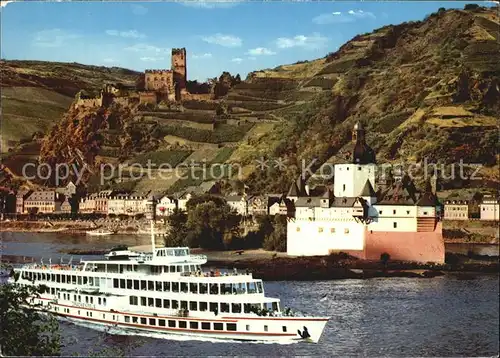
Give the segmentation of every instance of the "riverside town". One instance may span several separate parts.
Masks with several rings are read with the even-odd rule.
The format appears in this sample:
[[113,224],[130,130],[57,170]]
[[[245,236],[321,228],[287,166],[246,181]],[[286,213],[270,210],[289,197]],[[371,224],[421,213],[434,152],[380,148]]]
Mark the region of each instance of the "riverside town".
[[498,63],[500,23],[498,3],[260,2],[194,0],[170,3],[112,2],[23,3],[15,1],[2,2],[0,169],[0,356],[200,356],[369,356],[491,356],[499,354],[498,264],[500,233],[500,68]]

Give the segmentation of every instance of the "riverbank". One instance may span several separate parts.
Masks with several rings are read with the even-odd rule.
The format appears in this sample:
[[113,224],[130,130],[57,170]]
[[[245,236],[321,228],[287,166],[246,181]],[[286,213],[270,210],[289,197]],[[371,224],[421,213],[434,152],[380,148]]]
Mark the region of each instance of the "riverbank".
[[[150,222],[144,219],[140,220],[131,219],[122,221],[115,219],[100,219],[93,221],[75,220],[53,221],[0,221],[0,232],[17,232],[50,233],[84,234],[88,231],[99,229],[109,230],[119,234],[148,234]],[[478,227],[478,222],[470,221],[470,227],[467,226],[467,222],[460,222],[461,226],[457,227],[454,223],[448,223],[444,225],[443,234],[445,243],[454,244],[483,244],[488,245],[495,244],[499,245],[498,228],[498,223],[486,222],[483,227]],[[157,231],[164,231],[164,225],[159,223],[155,226]]]
[[[431,278],[445,275],[455,275],[462,279],[471,279],[478,275],[492,274],[497,275],[500,271],[497,257],[492,257],[473,255],[447,254],[447,264],[420,263],[395,261],[390,260],[385,264],[379,261],[361,260],[342,253],[325,256],[301,257],[288,257],[285,253],[269,252],[262,250],[252,250],[240,252],[216,251],[206,251],[199,249],[193,249],[192,254],[203,254],[207,256],[206,270],[217,269],[231,271],[235,269],[252,272],[253,276],[268,281],[307,281],[341,279],[362,279],[396,277],[419,278]],[[15,264],[33,262],[33,258],[14,255],[5,255],[1,258],[3,263]],[[78,255],[102,255],[110,250],[76,250],[63,250],[67,253]],[[132,250],[146,252],[151,250],[149,244],[129,248]]]

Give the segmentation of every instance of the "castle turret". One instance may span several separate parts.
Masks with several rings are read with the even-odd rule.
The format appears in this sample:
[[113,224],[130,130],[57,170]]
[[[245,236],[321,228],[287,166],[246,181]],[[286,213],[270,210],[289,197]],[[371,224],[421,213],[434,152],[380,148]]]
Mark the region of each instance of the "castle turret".
[[186,56],[186,48],[173,48],[171,54],[171,68],[174,74],[174,81],[176,84],[176,90],[178,93],[186,91],[187,73]]
[[365,138],[365,130],[361,123],[359,122],[354,126],[352,134],[352,138],[355,143],[353,154],[353,164],[367,164],[376,163],[375,154],[372,148],[367,145]]

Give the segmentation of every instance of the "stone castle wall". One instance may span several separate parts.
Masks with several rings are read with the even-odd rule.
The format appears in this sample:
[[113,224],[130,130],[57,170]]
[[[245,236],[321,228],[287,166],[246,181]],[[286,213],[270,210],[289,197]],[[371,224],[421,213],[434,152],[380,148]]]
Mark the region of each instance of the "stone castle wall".
[[192,94],[186,91],[186,93],[182,94],[182,100],[186,101],[190,100],[203,101],[209,101],[213,100],[212,96],[213,95],[209,93],[205,94]]
[[103,99],[101,94],[101,96],[93,98],[80,98],[76,99],[75,104],[75,108],[86,108],[101,107],[103,103]]
[[174,79],[174,75],[172,70],[145,70],[145,89],[148,91],[164,91],[170,93],[175,93]]
[[434,231],[430,232],[373,232],[367,231],[365,244],[364,255],[366,259],[375,260],[380,260],[380,255],[385,252],[389,254],[391,259],[396,260],[424,262],[422,263],[431,262],[444,263],[445,253],[445,249],[442,231],[442,223],[438,222]]

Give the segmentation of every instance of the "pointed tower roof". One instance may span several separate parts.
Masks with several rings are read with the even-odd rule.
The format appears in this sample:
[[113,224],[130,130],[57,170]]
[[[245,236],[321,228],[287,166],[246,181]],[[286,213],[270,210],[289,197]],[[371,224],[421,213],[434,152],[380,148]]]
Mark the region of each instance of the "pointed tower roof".
[[356,140],[353,152],[353,157],[352,159],[354,164],[365,164],[376,163],[375,153],[371,147],[369,147],[365,140],[365,130],[361,123],[359,122],[354,125],[353,132],[355,132]]
[[298,195],[296,196],[307,196],[307,194],[305,188],[305,181],[302,174],[300,175],[299,175],[296,181],[296,186],[298,190]]
[[322,198],[327,199],[332,199],[333,197],[332,190],[331,192],[330,188],[327,188],[325,192],[323,193]]
[[291,185],[287,195],[287,197],[299,197],[299,190],[296,183],[294,181]]
[[360,197],[376,197],[376,194],[369,180],[366,180],[366,182],[361,192]]

